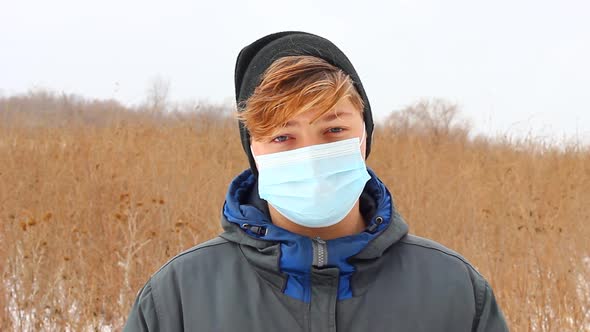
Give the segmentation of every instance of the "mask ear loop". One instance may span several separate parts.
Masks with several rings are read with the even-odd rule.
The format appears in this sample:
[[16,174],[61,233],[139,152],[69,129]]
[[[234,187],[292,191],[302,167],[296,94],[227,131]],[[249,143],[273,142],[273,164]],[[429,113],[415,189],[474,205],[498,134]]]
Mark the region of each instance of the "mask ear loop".
[[361,146],[366,137],[366,130],[367,129],[363,128],[363,132],[362,137],[359,142],[359,146]]
[[253,157],[255,161],[257,161],[256,154],[255,156],[251,143],[250,145],[250,150]]

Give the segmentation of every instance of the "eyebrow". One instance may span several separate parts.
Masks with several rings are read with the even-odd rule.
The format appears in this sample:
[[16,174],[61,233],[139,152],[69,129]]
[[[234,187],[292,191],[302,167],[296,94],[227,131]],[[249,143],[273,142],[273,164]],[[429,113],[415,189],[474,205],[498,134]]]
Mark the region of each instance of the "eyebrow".
[[[352,115],[353,113],[350,111],[341,111],[343,112],[332,113],[328,115],[324,115],[317,120],[317,122],[324,123],[330,122],[343,117]],[[285,127],[296,127],[300,126],[300,123],[296,121],[288,121],[285,125]]]

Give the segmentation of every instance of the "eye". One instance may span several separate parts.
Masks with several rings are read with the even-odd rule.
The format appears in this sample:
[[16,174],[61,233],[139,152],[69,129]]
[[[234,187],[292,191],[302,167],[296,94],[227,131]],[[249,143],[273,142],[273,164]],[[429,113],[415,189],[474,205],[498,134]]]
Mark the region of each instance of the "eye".
[[276,143],[280,143],[284,142],[289,139],[289,137],[285,135],[280,135],[282,136],[278,136],[272,139],[272,142]]
[[332,127],[334,128],[329,128],[328,131],[330,133],[339,133],[345,130],[343,129],[345,128],[337,127]]

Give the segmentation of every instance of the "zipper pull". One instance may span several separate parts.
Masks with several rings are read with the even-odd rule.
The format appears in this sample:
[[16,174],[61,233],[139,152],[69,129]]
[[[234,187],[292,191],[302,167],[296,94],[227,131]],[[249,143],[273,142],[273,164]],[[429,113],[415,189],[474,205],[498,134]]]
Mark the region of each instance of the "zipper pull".
[[326,241],[322,240],[319,236],[314,239],[312,237],[313,256],[313,260],[312,264],[315,266],[320,267],[327,265],[328,257],[328,253]]

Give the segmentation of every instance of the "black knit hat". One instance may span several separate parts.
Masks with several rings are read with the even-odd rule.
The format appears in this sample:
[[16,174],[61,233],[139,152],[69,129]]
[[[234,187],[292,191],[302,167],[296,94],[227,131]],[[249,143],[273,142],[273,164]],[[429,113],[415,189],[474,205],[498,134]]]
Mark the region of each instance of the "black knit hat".
[[[278,58],[295,55],[310,55],[318,57],[341,69],[351,77],[354,86],[363,100],[364,104],[364,119],[366,131],[366,158],[369,154],[372,138],[372,134],[374,127],[370,105],[360,79],[352,64],[343,52],[329,40],[320,36],[300,31],[284,31],[265,36],[244,47],[238,55],[235,68],[235,84],[236,104],[238,105],[249,98],[261,81],[263,72]],[[257,175],[256,165],[250,149],[250,134],[241,120],[239,126],[243,149],[247,154],[251,170]]]

